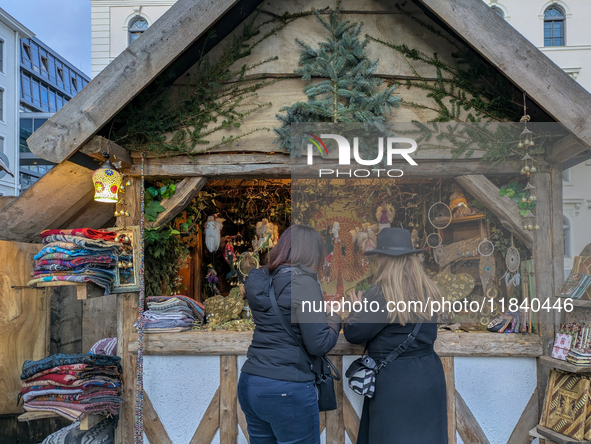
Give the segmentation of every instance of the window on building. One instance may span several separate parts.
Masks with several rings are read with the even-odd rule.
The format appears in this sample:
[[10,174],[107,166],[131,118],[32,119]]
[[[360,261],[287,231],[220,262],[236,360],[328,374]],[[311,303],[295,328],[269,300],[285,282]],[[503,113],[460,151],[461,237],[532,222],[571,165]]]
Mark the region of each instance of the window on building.
[[565,216],[563,214],[563,227],[564,249],[564,256],[567,257],[571,257],[571,228],[569,219]]
[[29,61],[32,59],[31,49],[29,45],[23,43],[23,47],[25,56],[26,56]]
[[41,66],[42,70],[48,73],[49,71],[49,63],[47,58],[43,56],[41,56]]
[[58,81],[62,83],[63,85],[64,81],[64,76],[63,69],[61,67],[57,67],[57,71]]
[[4,138],[0,136],[0,153],[4,153]]
[[570,169],[564,169],[562,173],[562,178],[563,182],[571,182]]
[[4,41],[2,40],[0,40],[0,72],[2,72],[4,71],[3,64],[4,46]]
[[78,83],[76,78],[75,77],[71,77],[71,82],[72,90],[75,92],[79,91],[78,90]]
[[505,17],[505,13],[504,12],[500,7],[496,6],[493,6],[490,8],[500,16],[503,18]]
[[544,17],[544,47],[557,46],[564,46],[565,42],[565,13],[558,5],[552,5],[545,10]]
[[147,21],[143,18],[138,16],[131,21],[128,28],[129,36],[129,44],[133,43],[148,27]]
[[3,104],[4,94],[4,90],[2,89],[0,89],[0,121],[4,121],[3,108],[4,110]]

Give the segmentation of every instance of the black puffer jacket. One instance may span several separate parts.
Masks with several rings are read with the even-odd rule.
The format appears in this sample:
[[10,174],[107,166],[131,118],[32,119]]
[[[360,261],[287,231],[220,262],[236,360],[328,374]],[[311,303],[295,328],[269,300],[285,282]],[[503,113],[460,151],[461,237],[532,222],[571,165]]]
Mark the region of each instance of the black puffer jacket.
[[[272,307],[268,292],[270,277],[267,267],[252,270],[246,280],[245,291],[256,327],[247,355],[247,360],[241,370],[247,374],[288,381],[303,382],[314,381],[315,377],[310,367],[309,359],[289,334],[283,328]],[[319,368],[320,357],[326,354],[335,346],[340,330],[341,320],[339,316],[328,316],[323,312],[302,314],[302,300],[316,302],[317,306],[323,301],[322,291],[315,272],[301,265],[292,266],[280,266],[274,273],[273,283],[279,307],[286,319],[292,321],[291,325],[295,332],[303,341],[309,354],[313,356],[314,364]],[[305,318],[305,322],[297,322]]]

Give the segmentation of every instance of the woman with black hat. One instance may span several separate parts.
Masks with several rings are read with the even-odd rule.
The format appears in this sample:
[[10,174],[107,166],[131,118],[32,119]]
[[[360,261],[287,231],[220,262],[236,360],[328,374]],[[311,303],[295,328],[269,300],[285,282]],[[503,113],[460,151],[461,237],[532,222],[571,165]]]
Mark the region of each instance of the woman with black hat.
[[[352,311],[344,326],[345,337],[351,343],[358,344],[367,343],[367,354],[378,363],[405,342],[410,342],[405,351],[378,371],[375,384],[375,392],[371,398],[365,397],[357,444],[447,444],[446,384],[442,364],[433,347],[437,334],[437,321],[417,308],[420,304],[409,306],[408,302],[425,303],[429,300],[442,300],[442,293],[425,272],[416,254],[425,251],[414,249],[409,231],[398,228],[384,228],[378,235],[377,248],[364,254],[377,256],[374,266],[374,285],[362,295],[368,302],[363,307],[380,306],[376,311]],[[353,293],[352,302],[361,301],[362,297]],[[395,307],[403,311],[394,311]]]

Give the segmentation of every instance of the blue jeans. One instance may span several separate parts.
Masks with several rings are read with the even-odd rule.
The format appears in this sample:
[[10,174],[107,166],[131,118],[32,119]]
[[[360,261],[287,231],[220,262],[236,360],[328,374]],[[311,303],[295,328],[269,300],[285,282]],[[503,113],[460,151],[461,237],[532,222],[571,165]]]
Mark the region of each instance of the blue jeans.
[[242,372],[240,378],[238,386],[238,400],[245,415],[251,444],[320,444],[320,434],[318,402],[316,389],[313,382],[294,382],[284,381],[251,375]]

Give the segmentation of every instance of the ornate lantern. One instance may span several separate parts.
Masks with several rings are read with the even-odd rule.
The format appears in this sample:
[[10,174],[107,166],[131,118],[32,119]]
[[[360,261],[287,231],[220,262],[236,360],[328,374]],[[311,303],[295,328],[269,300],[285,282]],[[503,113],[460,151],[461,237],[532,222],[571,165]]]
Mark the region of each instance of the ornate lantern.
[[109,154],[105,155],[106,161],[100,168],[94,171],[92,178],[95,190],[94,200],[99,202],[112,203],[118,203],[118,193],[122,180],[122,176],[112,165],[109,160]]

